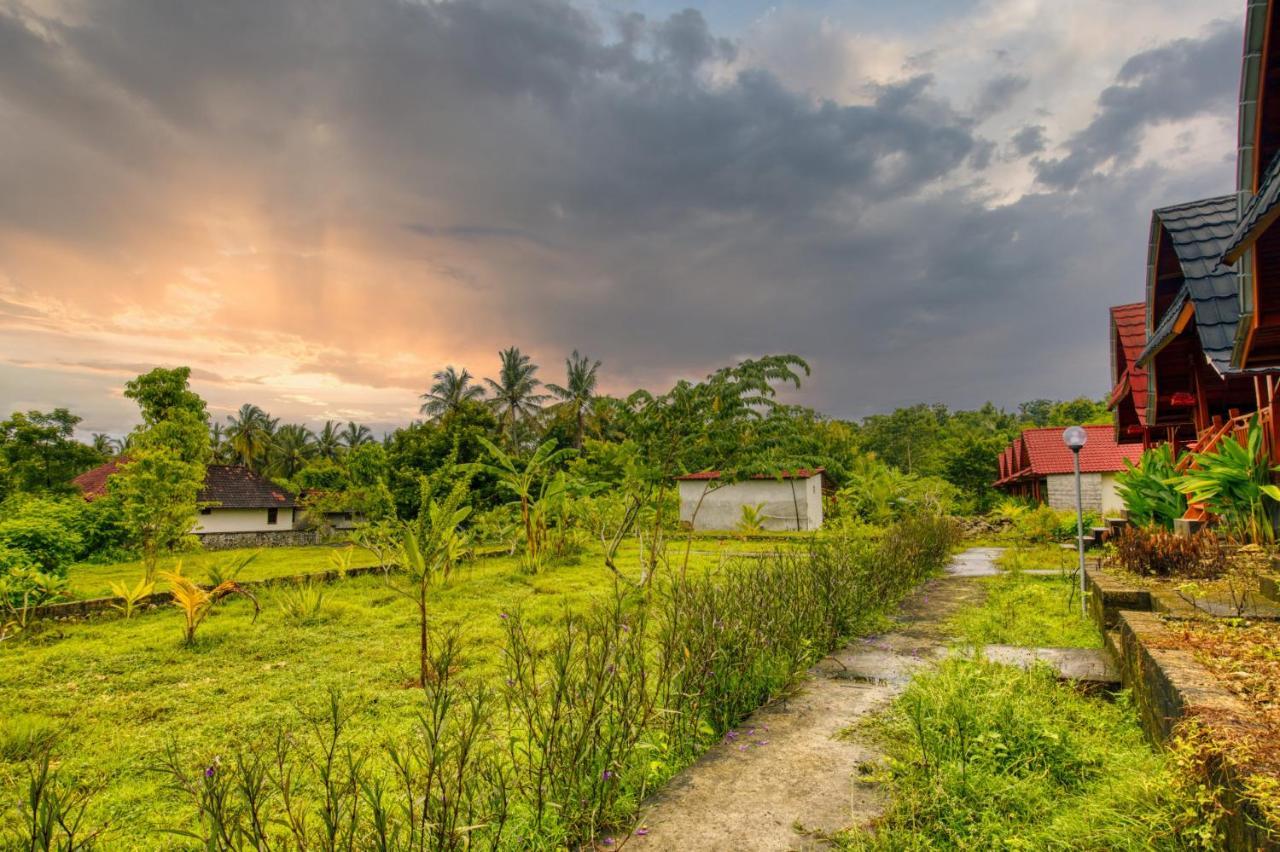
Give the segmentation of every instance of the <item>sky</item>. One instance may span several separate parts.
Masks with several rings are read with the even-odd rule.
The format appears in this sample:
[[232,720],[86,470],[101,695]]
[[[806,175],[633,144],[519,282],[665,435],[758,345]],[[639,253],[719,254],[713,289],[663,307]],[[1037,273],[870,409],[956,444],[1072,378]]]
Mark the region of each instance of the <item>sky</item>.
[[150,367],[185,365],[218,419],[249,401],[286,421],[360,420],[380,430],[412,420],[433,373],[448,364],[496,376],[499,350],[515,344],[534,358],[545,381],[563,381],[563,359],[574,348],[600,360],[603,391],[660,390],[746,357],[789,351],[807,358],[814,375],[792,399],[843,418],[924,401],[963,407],[1108,391],[1107,306],[1141,299],[1150,209],[1232,191],[1244,0],[710,0],[694,7],[674,0],[484,0],[448,2],[289,0],[0,0],[0,411],[71,407],[87,432],[125,433],[137,417],[122,384]]

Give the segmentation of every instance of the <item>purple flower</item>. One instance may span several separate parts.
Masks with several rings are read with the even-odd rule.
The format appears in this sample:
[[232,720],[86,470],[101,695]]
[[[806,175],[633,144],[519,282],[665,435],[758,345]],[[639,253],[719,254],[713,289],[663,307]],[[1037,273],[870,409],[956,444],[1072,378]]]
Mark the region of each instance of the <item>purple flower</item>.
[[756,745],[760,746],[764,746],[768,744],[769,740],[758,740],[760,741],[756,741]]
[[614,773],[610,770],[605,769],[602,773],[602,780],[606,781],[610,780],[614,777]]
[[739,751],[745,751],[750,747],[747,745],[743,745],[739,746]]
[[738,732],[735,730],[730,730],[726,733],[726,737],[730,739],[734,739],[738,736]]
[[503,612],[501,613],[500,613],[499,617],[504,620],[509,618],[508,614],[504,612]]
[[604,846],[612,846],[614,842],[613,837],[605,837],[602,842]]
[[640,827],[633,833],[638,836],[644,836],[649,833],[649,829],[644,827]]
[[205,778],[210,778],[214,777],[216,770],[214,765],[211,765],[205,769],[204,774]]

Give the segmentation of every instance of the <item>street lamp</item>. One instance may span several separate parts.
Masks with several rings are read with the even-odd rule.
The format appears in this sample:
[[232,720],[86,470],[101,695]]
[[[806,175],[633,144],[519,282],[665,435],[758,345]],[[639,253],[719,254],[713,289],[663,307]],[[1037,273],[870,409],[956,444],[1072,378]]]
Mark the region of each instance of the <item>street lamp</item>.
[[1065,445],[1073,452],[1077,517],[1077,535],[1078,567],[1082,612],[1087,618],[1087,610],[1085,604],[1085,570],[1082,493],[1081,484],[1080,453],[1087,441],[1087,431],[1079,426],[1071,426],[1064,430],[1062,437]]

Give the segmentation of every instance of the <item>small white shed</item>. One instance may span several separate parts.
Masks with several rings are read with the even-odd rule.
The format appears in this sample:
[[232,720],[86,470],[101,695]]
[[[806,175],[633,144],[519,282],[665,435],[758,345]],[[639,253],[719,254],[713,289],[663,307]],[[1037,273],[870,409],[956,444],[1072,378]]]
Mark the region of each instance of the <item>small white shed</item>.
[[773,475],[759,474],[741,481],[723,482],[720,472],[714,470],[676,477],[680,500],[680,521],[698,530],[736,530],[744,518],[743,507],[751,507],[761,517],[763,529],[774,531],[818,530],[824,521],[822,504],[824,468],[783,471]]

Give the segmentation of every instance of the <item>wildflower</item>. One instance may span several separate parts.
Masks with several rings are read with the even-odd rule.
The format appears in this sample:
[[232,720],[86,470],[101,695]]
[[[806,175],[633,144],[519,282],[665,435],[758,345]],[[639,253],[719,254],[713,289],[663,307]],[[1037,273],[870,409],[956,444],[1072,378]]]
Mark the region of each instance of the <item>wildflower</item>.
[[205,769],[204,774],[205,778],[210,778],[214,777],[216,770],[214,765],[210,765]]
[[645,827],[642,827],[635,830],[634,834],[638,836],[645,836],[649,833],[649,829]]
[[508,614],[504,612],[501,612],[499,616],[500,618],[505,620],[509,618]]
[[611,780],[614,777],[614,773],[610,770],[605,769],[602,773],[602,780],[607,781]]
[[612,846],[614,842],[613,837],[605,837],[602,842],[604,846]]

